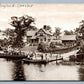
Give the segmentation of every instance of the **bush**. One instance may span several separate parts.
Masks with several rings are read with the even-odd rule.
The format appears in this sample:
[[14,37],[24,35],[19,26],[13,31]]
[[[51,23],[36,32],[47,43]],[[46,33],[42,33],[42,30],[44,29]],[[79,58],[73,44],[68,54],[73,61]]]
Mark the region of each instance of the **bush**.
[[37,46],[38,45],[34,43],[33,46]]
[[37,50],[42,51],[44,52],[46,49],[46,45],[42,42],[38,44]]
[[55,43],[53,42],[51,42],[50,45],[51,48],[55,48]]
[[32,46],[32,44],[29,44],[29,46]]
[[74,55],[70,55],[72,56],[69,56],[69,61],[76,61],[76,57]]

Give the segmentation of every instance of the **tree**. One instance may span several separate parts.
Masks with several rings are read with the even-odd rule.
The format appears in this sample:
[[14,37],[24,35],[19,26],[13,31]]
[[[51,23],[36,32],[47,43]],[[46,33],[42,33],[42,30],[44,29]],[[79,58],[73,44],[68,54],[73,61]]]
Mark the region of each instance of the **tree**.
[[80,23],[79,27],[78,28],[77,27],[75,31],[77,36],[77,41],[81,43],[80,44],[83,48],[84,46],[84,21],[83,19]]
[[10,26],[11,24],[14,28],[15,26],[14,32],[16,33],[16,37],[14,41],[12,46],[15,47],[19,47],[20,48],[24,46],[23,38],[26,34],[26,30],[32,28],[30,27],[33,22],[34,24],[35,19],[30,16],[26,15],[25,16],[17,17],[15,16],[11,17],[11,19]]
[[31,26],[28,27],[28,31],[33,30],[37,30],[37,27],[29,25]]
[[60,30],[62,30],[58,27],[56,27],[55,32],[53,35],[56,36],[56,40],[60,35],[61,33]]
[[82,24],[80,25],[79,26],[79,27],[75,29],[75,32],[78,37],[82,39],[84,39],[84,21],[83,19],[80,23]]
[[64,33],[64,35],[73,35],[75,33],[71,30],[72,31],[65,30]]
[[3,31],[1,30],[0,30],[1,33]]
[[42,42],[38,44],[37,50],[40,51],[44,52],[46,49],[46,45],[48,45],[43,42]]
[[15,34],[14,29],[7,28],[4,32],[3,30],[4,35],[8,38],[5,39],[7,45],[12,45],[16,37],[16,32]]
[[79,31],[80,34],[82,34],[82,39],[84,39],[84,20],[83,20],[80,22],[81,24],[79,27],[80,30]]
[[80,32],[80,28],[76,28],[75,31],[77,41],[79,39],[81,34],[78,32]]

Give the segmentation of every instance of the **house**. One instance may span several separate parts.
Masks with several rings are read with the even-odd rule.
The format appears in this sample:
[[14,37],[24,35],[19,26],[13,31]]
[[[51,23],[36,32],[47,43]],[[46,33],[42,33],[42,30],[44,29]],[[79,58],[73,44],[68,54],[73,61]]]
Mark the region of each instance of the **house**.
[[27,38],[27,43],[37,43],[38,39],[37,41],[36,35],[35,35],[38,30],[31,30],[26,32],[27,37],[26,40]]
[[66,44],[75,43],[76,43],[76,35],[63,35],[61,41],[62,39],[62,43],[66,45]]
[[45,42],[50,42],[52,38],[53,34],[47,30],[46,30],[42,28],[40,29],[36,32],[36,36],[38,40],[38,43],[42,42],[47,43]]
[[37,44],[41,42],[42,42],[46,43],[51,41],[53,34],[47,30],[46,30],[42,28],[40,29],[27,31],[27,43],[35,44],[36,43]]
[[62,43],[61,36],[59,36],[58,40],[54,35],[51,40],[51,42],[58,43],[62,44],[60,43]]

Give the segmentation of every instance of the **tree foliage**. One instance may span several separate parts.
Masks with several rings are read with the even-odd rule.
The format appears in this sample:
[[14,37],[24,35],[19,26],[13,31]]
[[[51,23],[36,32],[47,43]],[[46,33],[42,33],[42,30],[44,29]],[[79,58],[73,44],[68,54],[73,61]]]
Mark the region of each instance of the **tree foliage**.
[[77,38],[79,38],[84,39],[84,21],[83,19],[80,23],[79,27],[75,29],[75,34],[76,32]]
[[74,31],[70,30],[72,31],[65,30],[64,33],[64,35],[74,35]]
[[84,39],[84,20],[83,20],[80,22],[81,24],[79,27],[80,30],[79,31],[80,34],[82,34],[82,38]]
[[15,34],[14,29],[7,28],[4,32],[4,35],[8,38],[4,39],[4,43],[5,41],[7,45],[13,45],[13,41],[14,43],[16,36],[16,32]]
[[83,19],[80,23],[79,27],[78,28],[77,27],[75,31],[77,36],[77,40],[80,44],[82,48],[83,47],[84,49],[84,21]]
[[56,27],[55,31],[54,36],[56,36],[56,40],[60,35],[61,33],[60,30],[62,30],[58,27]]
[[27,29],[31,29],[31,24],[34,23],[35,19],[33,17],[26,15],[25,16],[17,17],[15,16],[11,17],[11,19],[10,26],[11,24],[14,28],[15,26],[14,32],[16,33],[16,37],[14,41],[12,46],[15,47],[23,47],[24,46],[23,37],[24,36],[26,35],[26,31]]
[[46,49],[46,44],[42,42],[38,44],[37,50],[40,51],[45,51]]

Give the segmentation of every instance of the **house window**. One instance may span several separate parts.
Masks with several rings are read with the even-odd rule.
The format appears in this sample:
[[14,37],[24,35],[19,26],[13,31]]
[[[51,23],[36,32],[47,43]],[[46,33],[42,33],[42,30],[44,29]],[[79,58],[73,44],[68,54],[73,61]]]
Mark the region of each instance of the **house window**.
[[43,40],[44,39],[40,39],[41,43]]
[[46,38],[44,38],[44,41],[46,41]]
[[43,36],[43,33],[40,33],[40,36]]
[[48,42],[50,42],[50,39],[48,39]]

